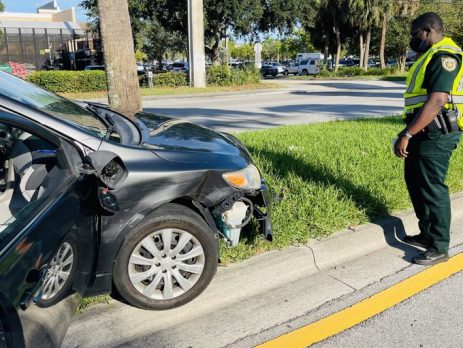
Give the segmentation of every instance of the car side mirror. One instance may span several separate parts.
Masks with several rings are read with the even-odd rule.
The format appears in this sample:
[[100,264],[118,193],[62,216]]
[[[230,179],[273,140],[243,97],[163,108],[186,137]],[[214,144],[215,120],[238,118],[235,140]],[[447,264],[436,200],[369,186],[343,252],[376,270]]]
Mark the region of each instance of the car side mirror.
[[86,174],[92,174],[98,177],[107,188],[111,189],[115,189],[123,183],[127,177],[128,171],[121,158],[114,153],[107,151],[95,151],[84,158],[83,165],[80,170]]

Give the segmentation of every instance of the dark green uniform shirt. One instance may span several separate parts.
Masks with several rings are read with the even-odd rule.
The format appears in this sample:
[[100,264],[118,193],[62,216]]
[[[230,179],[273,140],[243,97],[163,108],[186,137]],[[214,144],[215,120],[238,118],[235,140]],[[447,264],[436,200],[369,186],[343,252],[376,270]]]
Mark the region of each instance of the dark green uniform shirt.
[[423,83],[423,88],[427,89],[428,94],[434,92],[443,92],[450,93],[453,87],[453,85],[462,64],[460,56],[444,52],[440,53],[437,53],[433,56],[426,69],[425,75]]

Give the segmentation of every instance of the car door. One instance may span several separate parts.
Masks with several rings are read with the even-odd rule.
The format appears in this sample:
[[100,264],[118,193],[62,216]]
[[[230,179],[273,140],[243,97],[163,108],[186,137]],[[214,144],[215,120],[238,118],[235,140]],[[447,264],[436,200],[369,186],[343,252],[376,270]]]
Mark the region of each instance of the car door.
[[1,160],[4,172],[14,171],[13,176],[3,173],[3,178],[10,178],[13,183],[4,182],[0,198],[0,347],[59,346],[79,302],[79,293],[83,293],[91,282],[97,254],[98,201],[96,197],[96,177],[79,173],[80,153],[70,141],[43,127],[19,116],[0,112],[0,124],[11,133],[6,136],[9,148],[5,150],[7,155]]

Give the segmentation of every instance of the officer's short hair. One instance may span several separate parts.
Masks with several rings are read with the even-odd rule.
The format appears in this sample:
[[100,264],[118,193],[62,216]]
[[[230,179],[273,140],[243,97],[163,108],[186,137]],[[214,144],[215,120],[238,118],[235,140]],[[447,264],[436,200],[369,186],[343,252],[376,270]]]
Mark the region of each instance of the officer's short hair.
[[412,26],[424,29],[427,28],[431,28],[440,33],[444,33],[444,27],[442,19],[437,13],[433,12],[428,12],[423,14],[418,17],[412,22]]

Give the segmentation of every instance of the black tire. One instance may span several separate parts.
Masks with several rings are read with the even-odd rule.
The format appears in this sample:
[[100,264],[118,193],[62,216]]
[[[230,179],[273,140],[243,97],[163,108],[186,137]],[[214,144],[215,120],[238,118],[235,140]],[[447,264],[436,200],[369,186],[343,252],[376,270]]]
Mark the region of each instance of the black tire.
[[283,74],[286,76],[290,75],[289,74],[289,71],[287,70],[285,70]]
[[[139,308],[153,310],[166,310],[181,306],[191,301],[200,295],[210,283],[217,270],[218,258],[218,242],[210,228],[200,216],[189,208],[176,204],[166,204],[158,209],[133,229],[124,241],[116,260],[113,272],[113,282],[119,295],[129,304]],[[143,246],[140,246],[142,242],[157,243],[165,244],[161,234],[163,230],[171,230],[174,235],[178,231],[182,232],[173,239],[178,242],[183,233],[187,236],[192,235],[191,250],[193,250],[194,244],[201,246],[203,252],[196,260],[201,260],[203,268],[198,278],[193,279],[198,276],[192,273],[186,279],[195,281],[192,287],[179,295],[169,299],[155,299],[144,295],[141,290],[136,288],[130,278],[129,272],[139,272],[138,275],[157,268],[159,270],[151,274],[151,280],[146,279],[137,282],[137,286],[148,288],[159,275],[156,286],[151,288],[153,292],[156,292],[156,296],[163,296],[164,290],[164,277],[168,277],[174,290],[183,291],[180,281],[172,274],[180,271],[182,267],[178,265],[178,271],[172,270],[177,266],[172,266],[173,259],[163,254],[164,260],[169,260],[170,266],[158,262],[154,264],[158,259]],[[152,265],[134,265],[130,261],[133,253],[152,260]],[[179,255],[186,255],[190,251],[187,251]],[[164,252],[157,248],[156,252]],[[171,239],[170,249],[174,240]],[[196,261],[192,264],[187,266],[196,265]],[[166,270],[169,266],[172,269]],[[142,256],[140,251],[144,252]]]
[[279,74],[272,74],[273,77],[275,77]]
[[[68,235],[64,241],[60,245],[54,257],[50,263],[48,273],[45,278],[42,288],[42,298],[37,302],[37,306],[45,308],[53,305],[59,302],[71,293],[77,271],[77,263],[78,259],[77,246],[77,241],[73,235]],[[52,272],[52,268],[57,259],[61,256],[65,257],[64,253],[66,252],[65,247],[70,246],[73,258],[71,263],[63,267],[63,271],[69,271],[69,277],[60,285],[60,289],[50,297],[46,298],[48,286],[52,286],[53,285],[46,282],[51,282]]]
[[308,71],[304,69],[301,74],[303,76],[307,76],[308,75]]

